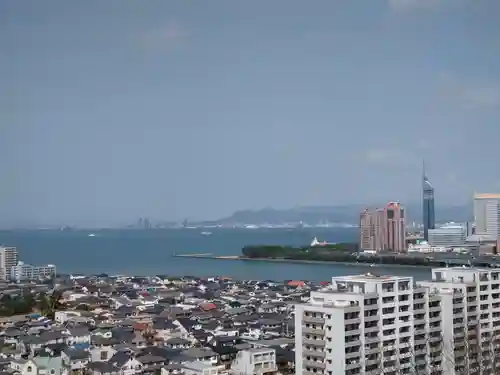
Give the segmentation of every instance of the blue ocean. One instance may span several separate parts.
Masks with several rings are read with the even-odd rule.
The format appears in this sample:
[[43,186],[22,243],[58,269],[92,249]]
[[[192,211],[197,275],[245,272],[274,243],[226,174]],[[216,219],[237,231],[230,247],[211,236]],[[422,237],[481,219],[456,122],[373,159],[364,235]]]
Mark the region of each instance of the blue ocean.
[[333,276],[370,272],[411,276],[420,279],[430,278],[430,271],[426,269],[391,267],[373,267],[336,264],[305,264],[275,263],[183,258],[172,257],[177,253],[211,253],[215,255],[240,255],[242,247],[249,245],[269,244],[303,246],[309,244],[315,236],[321,241],[336,242],[353,242],[358,240],[358,228],[308,228],[301,229],[211,229],[212,235],[202,235],[200,229],[111,230],[94,231],[90,237],[88,231],[0,231],[0,245],[18,247],[19,259],[29,264],[37,265],[56,264],[59,273],[65,273],[147,275],[159,274],[177,276],[187,275],[198,276],[226,276],[238,279],[267,279],[280,280],[297,279],[321,281],[328,280]]

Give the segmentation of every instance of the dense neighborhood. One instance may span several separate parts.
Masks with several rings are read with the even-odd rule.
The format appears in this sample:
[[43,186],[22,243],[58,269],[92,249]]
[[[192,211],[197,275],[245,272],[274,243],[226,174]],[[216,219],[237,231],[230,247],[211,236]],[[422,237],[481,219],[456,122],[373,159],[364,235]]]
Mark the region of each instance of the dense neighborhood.
[[104,275],[95,277],[74,276],[58,279],[53,286],[32,284],[20,286],[3,285],[0,291],[2,298],[17,298],[28,293],[33,298],[57,296],[54,312],[37,311],[0,318],[0,370],[3,374],[40,375],[93,374],[97,375],[170,374],[202,375],[245,374],[288,374],[294,372],[294,304],[307,301],[311,290],[321,287],[321,283],[316,284],[299,281],[234,281],[228,278],[162,277],[109,277]]

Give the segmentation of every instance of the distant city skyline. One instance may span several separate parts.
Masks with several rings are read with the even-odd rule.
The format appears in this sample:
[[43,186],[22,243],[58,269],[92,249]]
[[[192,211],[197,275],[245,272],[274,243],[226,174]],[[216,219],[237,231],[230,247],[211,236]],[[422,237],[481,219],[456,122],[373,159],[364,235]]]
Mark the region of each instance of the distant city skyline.
[[140,216],[155,220],[200,220],[224,217],[237,210],[322,205],[376,204],[396,200],[407,205],[421,200],[421,160],[425,157],[438,203],[443,206],[469,202],[475,191],[500,191],[500,176],[497,166],[500,108],[500,49],[498,44],[500,4],[499,0],[373,0],[360,5],[354,2],[283,0],[262,3],[229,1],[189,2],[119,0],[71,2],[64,0],[5,0],[0,2],[0,135],[0,225],[40,225],[115,226],[135,222]]

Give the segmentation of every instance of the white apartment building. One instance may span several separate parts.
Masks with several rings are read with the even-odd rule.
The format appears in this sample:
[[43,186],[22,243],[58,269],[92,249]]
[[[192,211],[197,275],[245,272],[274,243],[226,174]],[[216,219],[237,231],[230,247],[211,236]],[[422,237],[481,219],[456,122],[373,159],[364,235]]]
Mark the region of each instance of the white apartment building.
[[433,268],[431,280],[414,285],[412,277],[363,275],[332,278],[331,290],[312,292],[309,303],[297,305],[295,311],[296,375],[382,374],[491,375],[500,373],[500,269],[456,268]]
[[449,374],[444,358],[441,333],[442,325],[441,302],[439,295],[430,293],[428,288],[415,286],[412,277],[365,275],[333,277],[331,290],[312,292],[309,303],[296,305],[295,312],[296,375],[334,375],[345,374],[350,375],[361,374],[365,375],[386,374],[392,375],[411,374]]
[[483,235],[488,235],[496,237],[500,236],[500,194],[491,194],[483,193],[483,194],[474,194],[474,216],[476,227],[476,234]]
[[16,247],[8,247],[0,246],[0,280],[7,280],[9,277],[11,268],[17,264],[18,260],[18,253]]
[[[496,269],[463,268],[455,267],[453,268],[441,268],[432,270],[432,281],[422,282],[421,285],[427,287],[430,293],[437,292],[441,294],[441,304],[443,308],[443,339],[448,347],[446,358],[455,374],[500,374],[500,270]],[[445,295],[444,290],[452,292]]]
[[428,241],[431,246],[438,247],[457,247],[462,246],[466,243],[467,235],[467,228],[463,225],[449,224],[438,228],[428,230]]
[[11,267],[9,276],[11,280],[17,282],[31,280],[41,280],[53,277],[56,275],[56,269],[55,265],[50,264],[46,266],[33,266],[20,261],[15,266]]

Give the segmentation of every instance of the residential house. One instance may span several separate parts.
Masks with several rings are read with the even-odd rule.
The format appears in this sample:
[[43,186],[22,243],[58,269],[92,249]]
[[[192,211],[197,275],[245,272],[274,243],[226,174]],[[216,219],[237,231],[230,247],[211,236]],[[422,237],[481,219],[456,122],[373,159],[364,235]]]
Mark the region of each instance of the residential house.
[[66,341],[69,346],[73,346],[81,348],[88,348],[90,344],[91,336],[89,329],[85,326],[78,326],[80,327],[70,328],[67,333],[68,337],[67,337]]
[[[184,375],[220,375],[226,372],[224,367],[214,365],[210,363],[200,362],[190,362],[192,363],[187,363],[183,365],[183,371]],[[161,375],[164,375],[163,371]]]
[[87,365],[86,369],[93,375],[121,375],[121,371],[118,368],[107,362],[91,362]]
[[52,330],[48,330],[43,332],[38,336],[33,335],[25,336],[21,336],[16,344],[16,347],[21,350],[25,353],[32,355],[42,350],[46,346],[52,344],[60,344],[65,343],[66,338],[61,331]]
[[166,364],[167,360],[167,359],[161,356],[157,356],[150,354],[143,354],[145,355],[138,356],[137,359],[143,366],[142,371],[145,372],[152,372],[161,370],[162,367]]
[[39,356],[26,360],[20,360],[12,361],[10,365],[11,372],[14,374],[25,375],[63,375],[63,368],[62,361],[61,357]]
[[[89,350],[90,354],[90,358],[91,362],[99,362],[108,361],[117,352],[112,345],[95,345]],[[102,339],[105,340],[109,340],[107,339]]]
[[253,348],[239,351],[231,366],[231,373],[234,375],[252,375],[257,373],[260,374],[276,374],[278,370],[276,363],[276,354],[274,349],[262,348]]
[[193,362],[197,361],[210,363],[214,365],[218,363],[219,358],[218,354],[209,348],[203,347],[201,348],[193,347],[188,349],[181,352],[182,359],[182,363]]
[[116,310],[123,306],[124,307],[131,307],[133,306],[133,302],[125,295],[121,295],[123,296],[115,297],[111,297],[112,306],[111,307]]
[[90,352],[85,350],[77,349],[71,349],[69,348],[64,350],[61,354],[62,361],[64,369],[69,373],[76,371],[83,371],[86,367],[89,362],[90,358]]
[[112,358],[108,362],[108,363],[119,370],[120,375],[133,375],[137,372],[142,371],[143,365],[141,362],[136,359],[134,355],[122,351],[118,351],[118,352],[114,354]]
[[188,340],[180,337],[173,337],[165,341],[165,345],[167,348],[174,349],[187,349],[192,346],[191,341]]
[[257,312],[260,313],[277,313],[278,311],[278,306],[274,304],[270,303],[264,303],[257,308]]

